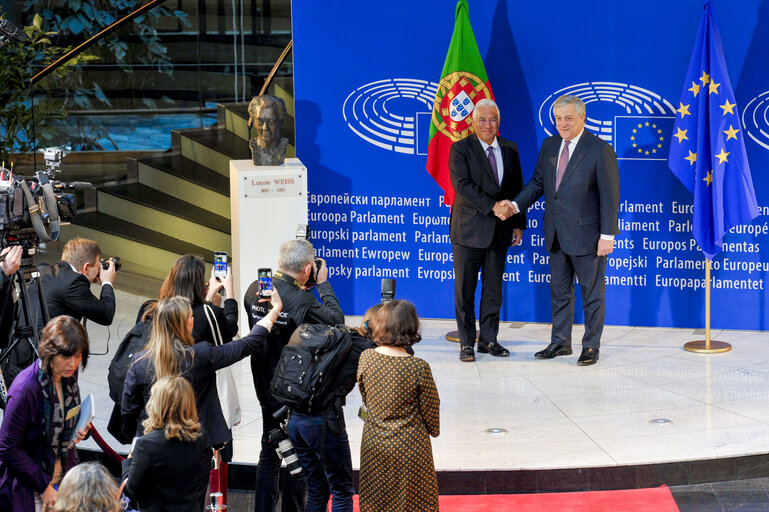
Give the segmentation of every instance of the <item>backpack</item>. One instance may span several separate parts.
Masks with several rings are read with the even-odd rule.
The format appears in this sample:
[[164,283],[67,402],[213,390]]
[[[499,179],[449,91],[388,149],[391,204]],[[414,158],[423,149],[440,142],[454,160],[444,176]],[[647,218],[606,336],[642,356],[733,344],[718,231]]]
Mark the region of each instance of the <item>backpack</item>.
[[142,350],[146,344],[151,326],[151,319],[146,321],[137,323],[126,335],[118,347],[109,366],[108,373],[109,397],[119,406],[121,402],[125,379],[130,365],[134,360],[134,355]]
[[270,385],[270,391],[277,400],[291,409],[304,413],[314,413],[322,411],[328,403],[334,398],[336,390],[332,388],[335,372],[350,350],[352,343],[351,333],[346,326],[340,325],[335,327],[321,324],[302,324],[293,333],[287,345],[283,348]]

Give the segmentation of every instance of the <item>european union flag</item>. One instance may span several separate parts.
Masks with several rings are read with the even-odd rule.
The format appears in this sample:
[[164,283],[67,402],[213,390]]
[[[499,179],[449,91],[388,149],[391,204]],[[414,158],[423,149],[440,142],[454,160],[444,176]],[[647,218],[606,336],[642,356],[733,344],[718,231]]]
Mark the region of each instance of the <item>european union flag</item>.
[[709,261],[721,251],[723,235],[734,226],[747,223],[758,215],[758,208],[746,154],[740,119],[726,67],[720,34],[712,2],[707,1],[682,93],[673,130],[668,161],[670,169],[694,195],[693,236]]

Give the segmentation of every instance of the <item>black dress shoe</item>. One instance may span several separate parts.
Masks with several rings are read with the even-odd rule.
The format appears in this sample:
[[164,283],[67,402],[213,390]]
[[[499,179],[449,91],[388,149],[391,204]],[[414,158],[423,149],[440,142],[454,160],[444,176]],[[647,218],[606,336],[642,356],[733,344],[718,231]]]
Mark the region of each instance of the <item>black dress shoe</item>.
[[599,358],[599,349],[588,348],[584,348],[578,360],[577,365],[582,366],[587,366],[595,364]]
[[480,353],[489,353],[493,356],[500,357],[505,357],[509,356],[509,351],[500,345],[498,342],[494,341],[487,343],[480,341],[478,342],[477,351]]
[[461,346],[459,359],[463,362],[475,362],[475,356],[473,346]]
[[546,359],[551,359],[558,356],[571,355],[572,351],[571,347],[568,347],[554,343],[550,343],[544,350],[535,353],[535,358]]

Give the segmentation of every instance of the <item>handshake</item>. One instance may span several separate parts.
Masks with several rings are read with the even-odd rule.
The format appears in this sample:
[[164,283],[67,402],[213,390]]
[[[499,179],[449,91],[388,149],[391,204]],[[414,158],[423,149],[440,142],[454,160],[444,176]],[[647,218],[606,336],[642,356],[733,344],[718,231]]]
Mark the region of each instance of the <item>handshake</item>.
[[517,205],[513,204],[511,201],[506,199],[498,202],[493,206],[493,212],[496,217],[503,221],[504,221],[511,217],[519,212]]

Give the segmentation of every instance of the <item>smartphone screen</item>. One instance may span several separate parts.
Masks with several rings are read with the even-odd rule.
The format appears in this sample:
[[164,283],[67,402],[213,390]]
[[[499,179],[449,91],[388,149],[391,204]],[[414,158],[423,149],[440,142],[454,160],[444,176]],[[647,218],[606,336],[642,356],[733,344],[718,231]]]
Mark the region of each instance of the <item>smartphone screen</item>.
[[221,251],[216,251],[214,254],[214,277],[221,279],[225,278],[227,274],[227,252]]
[[260,297],[264,298],[272,296],[271,295],[273,287],[272,278],[272,273],[271,269],[267,268],[259,268],[258,271],[258,277],[260,293]]

